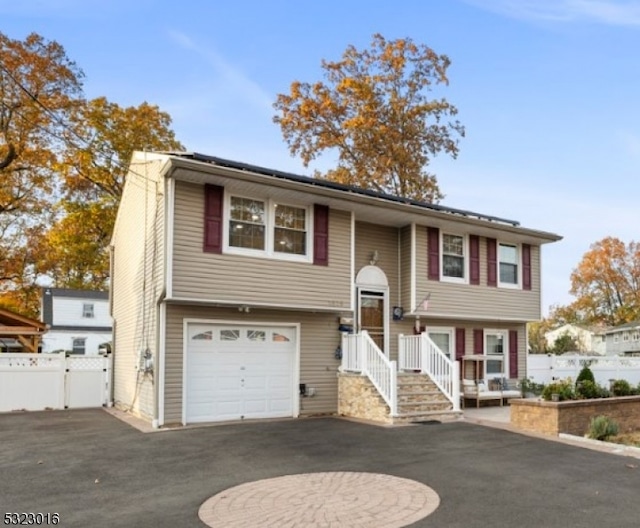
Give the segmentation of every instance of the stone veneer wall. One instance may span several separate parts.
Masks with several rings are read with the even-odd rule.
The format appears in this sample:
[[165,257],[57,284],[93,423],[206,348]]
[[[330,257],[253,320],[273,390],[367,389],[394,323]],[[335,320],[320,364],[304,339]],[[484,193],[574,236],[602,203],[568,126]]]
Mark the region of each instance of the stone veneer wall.
[[604,415],[616,421],[619,426],[620,433],[640,431],[640,396],[623,397],[557,402],[552,402],[540,400],[512,400],[510,406],[510,418],[511,424],[520,429],[544,434],[555,435],[562,433],[583,436],[588,432],[591,419],[597,416]]
[[338,415],[362,419],[385,423],[392,423],[392,419],[390,416],[390,409],[373,385],[369,379],[365,376],[349,373],[338,373]]

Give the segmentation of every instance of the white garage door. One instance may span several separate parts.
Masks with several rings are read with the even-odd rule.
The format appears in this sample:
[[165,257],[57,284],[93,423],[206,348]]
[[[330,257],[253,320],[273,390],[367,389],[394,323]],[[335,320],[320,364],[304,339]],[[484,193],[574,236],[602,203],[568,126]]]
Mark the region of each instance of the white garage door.
[[296,336],[296,327],[278,327],[189,323],[187,329],[188,340],[185,383],[186,387],[186,423],[190,423],[257,418],[290,417],[294,415]]

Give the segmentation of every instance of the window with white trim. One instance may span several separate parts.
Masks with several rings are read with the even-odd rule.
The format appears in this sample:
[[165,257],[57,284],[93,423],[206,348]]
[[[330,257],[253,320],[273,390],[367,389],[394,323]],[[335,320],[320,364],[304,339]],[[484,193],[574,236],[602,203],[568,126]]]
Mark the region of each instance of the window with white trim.
[[72,353],[75,354],[85,354],[86,348],[86,338],[74,338],[72,341]]
[[445,233],[441,234],[441,279],[445,281],[462,282],[466,282],[468,277],[467,270],[467,240],[465,236]]
[[232,195],[224,201],[227,211],[225,225],[226,234],[225,245],[226,252],[293,260],[310,261],[312,257],[309,243],[311,219],[311,208],[278,203],[269,199],[263,200]]
[[626,342],[630,340],[629,332],[625,331],[623,334],[623,341]]
[[499,285],[505,287],[518,287],[520,283],[519,256],[519,249],[517,245],[504,243],[498,243],[498,275]]
[[307,213],[306,209],[287,205],[274,204],[274,252],[302,255],[306,255],[307,239]]
[[241,197],[232,196],[230,199],[229,218],[229,246],[234,247],[258,250],[265,250],[265,231],[266,227],[265,208],[265,202]]
[[619,334],[614,334],[613,338],[613,342],[616,343],[620,342],[619,341]]
[[90,303],[83,303],[83,307],[82,316],[84,318],[94,318],[94,304]]
[[455,345],[454,340],[455,332],[453,328],[447,327],[427,327],[425,330],[429,337],[434,343],[448,358],[455,360]]
[[484,352],[487,357],[485,371],[487,379],[506,376],[509,371],[508,360],[508,332],[503,330],[484,330]]

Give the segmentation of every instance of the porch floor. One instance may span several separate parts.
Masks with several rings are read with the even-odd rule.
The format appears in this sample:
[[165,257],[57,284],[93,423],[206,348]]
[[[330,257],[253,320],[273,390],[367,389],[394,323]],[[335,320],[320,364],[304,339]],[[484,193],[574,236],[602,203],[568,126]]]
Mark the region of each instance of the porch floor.
[[509,405],[500,406],[496,405],[491,405],[478,408],[474,408],[468,407],[462,410],[464,419],[472,421],[485,421],[510,424],[510,409]]

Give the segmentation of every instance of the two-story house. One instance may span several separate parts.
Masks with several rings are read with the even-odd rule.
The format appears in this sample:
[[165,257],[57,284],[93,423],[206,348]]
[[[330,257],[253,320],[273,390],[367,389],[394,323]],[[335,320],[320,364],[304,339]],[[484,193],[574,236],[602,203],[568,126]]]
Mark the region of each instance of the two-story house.
[[[481,357],[482,376],[517,379],[526,375],[526,323],[541,318],[541,245],[559,240],[559,235],[519,226],[518,222],[391,196],[204,155],[136,153],[132,159],[114,230],[112,242],[112,313],[114,321],[114,398],[117,405],[151,421],[156,426],[253,418],[290,417],[336,412],[372,386],[383,395],[390,413],[399,413],[398,371],[430,376],[456,409],[456,394],[449,382],[458,374],[451,367],[465,355]],[[339,387],[341,378],[364,379],[370,385]]]
[[606,328],[599,326],[587,327],[582,325],[572,324],[566,324],[545,333],[545,337],[548,349],[552,349],[556,345],[556,341],[564,336],[570,336],[574,341],[576,346],[574,352],[581,352],[591,354],[606,355]]
[[111,342],[112,336],[112,322],[109,310],[109,292],[45,287],[41,293],[41,315],[42,319],[49,329],[42,339],[42,352],[47,353],[62,351],[74,354],[89,355],[102,353],[101,346]]
[[610,328],[606,331],[606,351],[607,355],[640,355],[640,320],[624,324]]

